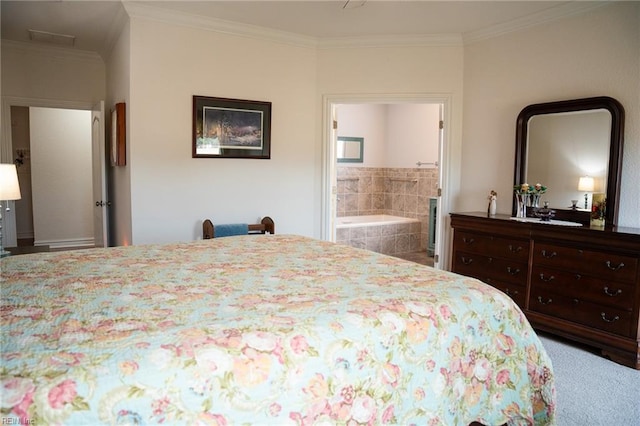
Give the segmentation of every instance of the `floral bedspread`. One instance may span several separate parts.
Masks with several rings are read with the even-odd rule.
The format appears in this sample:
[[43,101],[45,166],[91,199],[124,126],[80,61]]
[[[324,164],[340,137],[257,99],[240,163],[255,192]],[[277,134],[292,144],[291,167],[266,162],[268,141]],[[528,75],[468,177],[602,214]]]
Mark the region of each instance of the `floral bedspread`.
[[161,424],[210,425],[245,424],[376,424],[466,425],[476,420],[486,425],[555,424],[555,391],[552,365],[543,347],[520,310],[507,296],[479,281],[375,253],[299,236],[276,235],[231,237],[185,243],[123,247],[15,256],[1,259],[1,417],[14,424]]

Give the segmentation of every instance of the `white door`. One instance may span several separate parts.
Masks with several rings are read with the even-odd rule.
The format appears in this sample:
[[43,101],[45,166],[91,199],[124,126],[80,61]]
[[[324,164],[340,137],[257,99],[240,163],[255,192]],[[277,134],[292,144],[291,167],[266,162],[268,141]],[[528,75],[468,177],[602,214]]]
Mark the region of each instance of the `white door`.
[[104,101],[100,101],[92,107],[92,166],[94,209],[94,238],[96,247],[106,247],[108,244],[107,229],[108,205],[106,191],[106,183],[105,164],[106,160],[105,147]]

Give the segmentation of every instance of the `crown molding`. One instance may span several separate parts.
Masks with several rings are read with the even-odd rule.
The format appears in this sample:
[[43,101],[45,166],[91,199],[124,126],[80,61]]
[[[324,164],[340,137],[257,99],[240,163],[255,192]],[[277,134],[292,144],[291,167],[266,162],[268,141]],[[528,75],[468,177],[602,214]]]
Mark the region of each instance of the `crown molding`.
[[55,58],[64,59],[68,59],[70,58],[94,62],[98,61],[104,64],[103,58],[96,52],[90,51],[80,50],[72,48],[67,48],[45,44],[40,44],[32,42],[24,42],[2,39],[2,49],[13,50],[19,52],[29,52],[40,55],[44,55]]
[[555,7],[514,20],[482,29],[465,33],[462,36],[464,44],[468,44],[492,38],[513,32],[529,28],[546,23],[594,10],[609,4],[611,2],[593,1],[575,1]]
[[270,29],[263,27],[190,14],[137,3],[123,2],[122,4],[130,17],[150,20],[228,34],[247,37],[308,48],[324,48],[385,47],[414,46],[439,46],[462,45],[462,38],[459,34],[375,36],[319,38]]
[[320,38],[271,29],[263,27],[165,9],[161,7],[123,1],[122,3],[128,17],[146,19],[227,34],[252,38],[308,48],[328,49],[334,48],[391,47],[426,46],[461,46],[506,34],[593,10],[610,4],[606,1],[575,1],[518,19],[486,28],[461,34],[430,34],[375,36],[336,37]]
[[127,2],[123,2],[124,7],[128,15],[133,18],[147,19],[165,23],[173,24],[216,32],[253,38],[302,47],[311,48],[315,48],[317,44],[316,38],[262,27],[214,18],[195,15],[182,12],[164,9],[160,7],[151,6]]
[[423,46],[462,46],[463,40],[461,34],[437,34],[431,35],[425,34],[423,35],[401,35],[379,36],[345,37],[325,38],[319,39],[317,45],[319,49],[342,48],[371,47],[373,48],[380,47],[400,47]]

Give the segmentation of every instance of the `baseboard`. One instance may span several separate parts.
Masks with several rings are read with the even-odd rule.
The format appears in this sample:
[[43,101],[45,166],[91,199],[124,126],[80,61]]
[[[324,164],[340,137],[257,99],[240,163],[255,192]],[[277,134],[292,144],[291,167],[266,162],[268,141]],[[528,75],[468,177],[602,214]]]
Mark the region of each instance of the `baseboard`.
[[95,247],[95,242],[94,238],[83,238],[79,239],[74,239],[52,240],[34,240],[34,246],[49,246],[52,250],[56,249],[69,248],[90,248]]

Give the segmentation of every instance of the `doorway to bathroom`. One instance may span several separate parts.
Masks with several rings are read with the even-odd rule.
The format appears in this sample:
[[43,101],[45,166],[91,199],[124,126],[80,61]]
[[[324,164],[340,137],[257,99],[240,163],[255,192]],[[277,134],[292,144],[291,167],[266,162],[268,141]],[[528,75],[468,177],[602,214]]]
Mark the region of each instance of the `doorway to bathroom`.
[[[443,182],[447,176],[441,171],[446,165],[446,124],[449,111],[449,98],[445,96],[399,96],[347,98],[329,96],[325,98],[325,135],[323,237],[329,240],[395,256],[437,267],[443,264],[442,247],[442,224],[447,221],[439,218],[440,212],[447,211],[448,199]],[[359,158],[341,158],[345,141],[355,141],[361,144]]]

